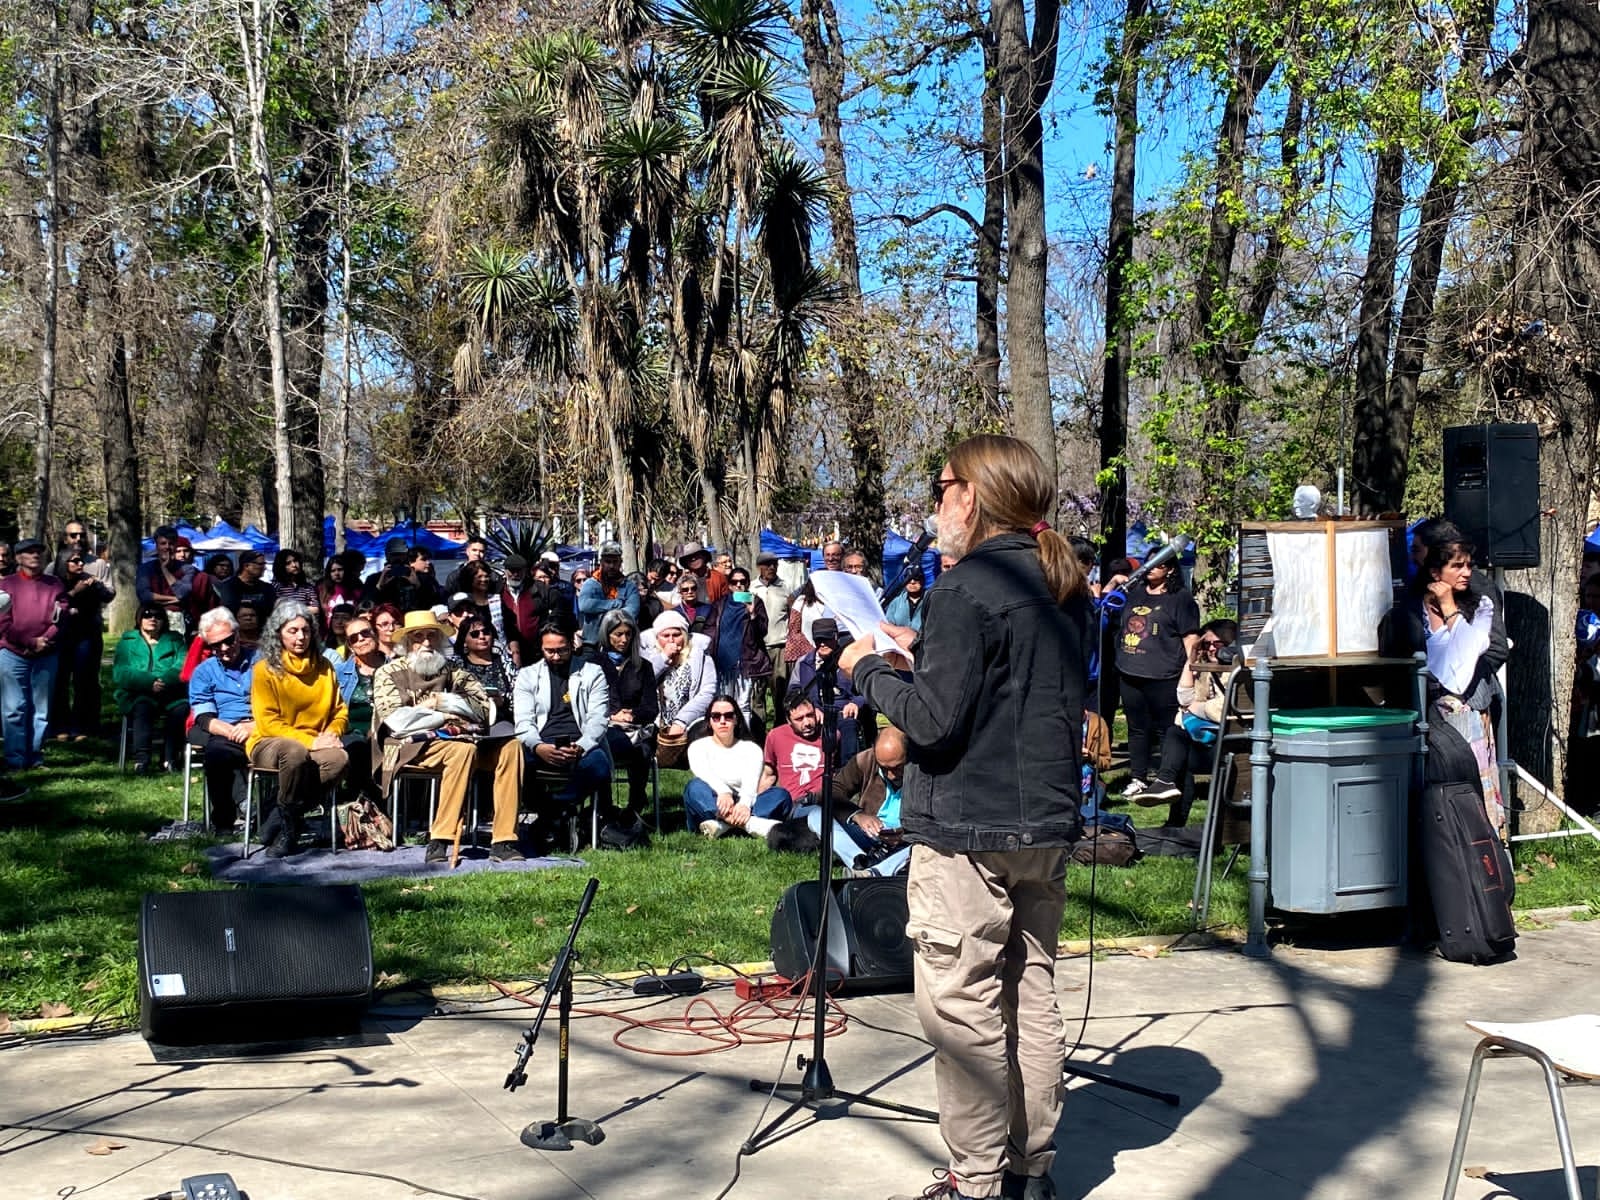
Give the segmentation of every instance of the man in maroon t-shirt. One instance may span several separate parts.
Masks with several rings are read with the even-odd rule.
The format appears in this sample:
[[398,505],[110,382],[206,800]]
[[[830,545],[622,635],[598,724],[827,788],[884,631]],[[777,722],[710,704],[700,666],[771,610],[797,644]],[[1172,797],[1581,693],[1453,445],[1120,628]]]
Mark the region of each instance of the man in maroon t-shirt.
[[815,803],[815,796],[820,790],[824,767],[824,759],[820,715],[811,699],[802,695],[790,702],[786,725],[775,728],[766,737],[760,787],[763,791],[773,786],[782,787],[796,806]]

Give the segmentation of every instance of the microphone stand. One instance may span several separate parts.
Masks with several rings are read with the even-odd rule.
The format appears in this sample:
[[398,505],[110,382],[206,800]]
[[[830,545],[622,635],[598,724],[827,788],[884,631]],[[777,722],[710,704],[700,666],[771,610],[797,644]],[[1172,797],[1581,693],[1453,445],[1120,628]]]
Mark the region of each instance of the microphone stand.
[[[1163,1102],[1174,1107],[1181,1105],[1178,1094],[1120,1080],[1096,1069],[1078,1065],[1067,1059],[1063,1060],[1063,1075],[1069,1077],[1079,1077]],[[1107,645],[1104,635],[1108,613],[1118,613],[1126,599],[1125,585],[1102,593],[1097,632],[1101,649]],[[1104,698],[1104,683],[1108,669],[1115,669],[1102,658],[1096,683],[1097,711],[1110,729],[1111,721],[1103,710]],[[1119,599],[1115,605],[1104,603],[1112,594]],[[1093,902],[1093,891],[1091,887],[1091,913]],[[1093,946],[1091,941],[1090,952],[1092,957]]]
[[[833,776],[836,763],[836,743],[838,723],[838,689],[836,655],[818,666],[815,679],[823,722],[823,770],[819,800],[822,815],[818,870],[816,944],[811,971],[811,992],[814,1014],[811,1056],[797,1055],[797,1065],[804,1074],[798,1083],[753,1079],[748,1083],[752,1091],[767,1092],[792,1100],[786,1109],[741,1145],[742,1154],[753,1154],[778,1140],[775,1131],[803,1107],[828,1118],[849,1114],[849,1105],[863,1105],[932,1122],[939,1120],[936,1112],[836,1088],[826,1061],[826,1027],[828,922],[833,918],[831,833],[833,820]],[[824,1114],[824,1107],[835,1110]]]
[[600,880],[591,876],[580,900],[578,910],[565,942],[553,964],[534,1024],[524,1032],[514,1068],[507,1076],[503,1087],[512,1092],[527,1082],[526,1067],[553,998],[559,988],[560,999],[558,1023],[558,1115],[554,1120],[530,1123],[519,1136],[523,1144],[541,1150],[570,1150],[575,1139],[594,1146],[605,1140],[605,1133],[596,1122],[571,1116],[568,1111],[570,1027],[573,992],[572,979],[576,937],[592,905]]

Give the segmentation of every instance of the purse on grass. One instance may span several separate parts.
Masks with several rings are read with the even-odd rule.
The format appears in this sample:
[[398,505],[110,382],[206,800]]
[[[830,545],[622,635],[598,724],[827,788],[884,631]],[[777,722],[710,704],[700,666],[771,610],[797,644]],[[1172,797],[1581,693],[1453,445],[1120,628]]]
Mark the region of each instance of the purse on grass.
[[347,804],[339,806],[340,836],[346,849],[390,851],[395,848],[392,823],[389,816],[370,797],[362,796]]

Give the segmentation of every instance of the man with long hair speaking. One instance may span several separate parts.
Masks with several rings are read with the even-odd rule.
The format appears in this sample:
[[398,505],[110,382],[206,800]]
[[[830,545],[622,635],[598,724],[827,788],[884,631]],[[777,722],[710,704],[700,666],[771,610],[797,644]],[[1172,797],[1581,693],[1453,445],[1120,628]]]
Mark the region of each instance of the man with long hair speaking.
[[950,1153],[949,1169],[926,1197],[1050,1200],[1053,1135],[1062,1108],[1064,1042],[1054,983],[1054,963],[1064,906],[1067,850],[1082,830],[1078,804],[1089,612],[1085,576],[1068,541],[1047,524],[1055,505],[1055,486],[1034,450],[1016,439],[985,434],[955,446],[935,483],[933,495],[940,550],[958,560],[927,593],[921,632],[887,627],[915,655],[916,673],[908,680],[863,637],[846,648],[839,662],[874,706],[904,733],[909,752],[901,810],[902,830],[912,847],[908,894],[917,1012],[934,1050],[940,1127]]

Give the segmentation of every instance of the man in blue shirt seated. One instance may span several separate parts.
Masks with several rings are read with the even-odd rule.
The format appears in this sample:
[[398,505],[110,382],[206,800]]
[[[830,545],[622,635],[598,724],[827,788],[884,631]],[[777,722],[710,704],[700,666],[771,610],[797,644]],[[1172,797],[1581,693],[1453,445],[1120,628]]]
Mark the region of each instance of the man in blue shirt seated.
[[233,831],[249,761],[244,746],[253,729],[251,702],[251,677],[256,661],[256,650],[241,643],[237,619],[228,607],[218,607],[201,614],[198,634],[209,655],[196,668],[189,682],[189,699],[193,722],[188,736],[191,743],[203,751],[203,767],[213,831],[224,834]]
[[[833,778],[834,818],[831,842],[835,854],[853,876],[891,876],[907,870],[911,848],[901,839],[900,820],[901,795],[908,753],[903,733],[892,725],[880,730],[874,746],[855,755]],[[821,837],[822,809],[812,805],[802,812],[813,832]]]

